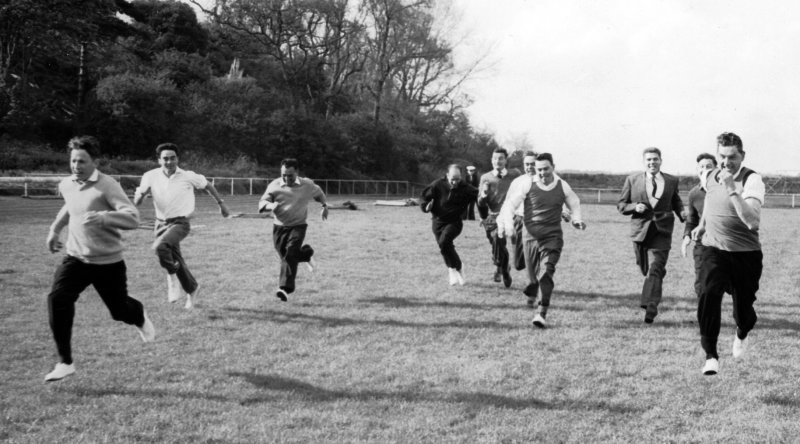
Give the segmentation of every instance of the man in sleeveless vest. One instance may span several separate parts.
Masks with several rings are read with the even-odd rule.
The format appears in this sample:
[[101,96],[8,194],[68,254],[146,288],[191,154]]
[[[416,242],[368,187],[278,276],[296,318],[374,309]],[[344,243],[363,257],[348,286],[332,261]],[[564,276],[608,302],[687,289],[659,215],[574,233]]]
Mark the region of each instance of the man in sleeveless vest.
[[492,257],[495,268],[494,281],[498,282],[502,281],[506,288],[511,287],[512,281],[509,265],[509,255],[505,239],[498,236],[496,218],[504,201],[511,182],[521,174],[517,169],[510,170],[506,168],[508,153],[504,148],[495,148],[492,154],[492,171],[486,173],[481,176],[479,187],[480,192],[477,200],[477,204],[487,238],[492,246]]
[[733,298],[733,315],[737,326],[732,347],[733,358],[739,358],[744,354],[747,336],[758,320],[753,306],[761,275],[763,258],[758,232],[765,191],[764,183],[760,175],[742,165],[745,153],[741,139],[735,133],[724,133],[717,137],[717,152],[720,168],[709,172],[704,181],[706,193],[702,218],[697,228],[693,229],[692,236],[695,240],[701,239],[704,246],[700,259],[700,293],[698,303],[698,317],[701,339],[701,345],[706,353],[706,361],[702,372],[707,375],[717,374],[719,368],[717,342],[720,330],[721,300],[725,291],[730,291]]
[[683,223],[683,204],[678,192],[678,178],[660,171],[662,158],[659,148],[651,147],[643,151],[645,172],[631,175],[626,178],[617,206],[618,211],[623,215],[631,216],[630,231],[633,242],[636,262],[645,278],[641,294],[640,305],[646,312],[644,321],[649,324],[653,322],[658,312],[658,306],[662,298],[662,283],[666,273],[666,265],[671,247],[674,220],[673,211]]
[[[688,192],[688,204],[684,231],[684,235],[681,246],[681,253],[682,257],[686,257],[687,253],[687,248],[691,242],[691,232],[697,227],[702,216],[706,191],[700,182]],[[715,156],[709,153],[702,153],[696,158],[698,175],[702,182],[707,173],[717,167],[717,162]],[[699,298],[700,292],[700,284],[699,280],[700,270],[700,258],[704,247],[701,241],[696,241],[693,251],[693,255],[695,270],[695,283],[694,285],[696,294]]]
[[432,214],[432,230],[449,273],[449,282],[451,286],[456,284],[465,285],[462,267],[462,262],[454,247],[454,240],[461,232],[463,228],[463,222],[461,218],[463,212],[478,195],[478,190],[461,179],[461,171],[459,165],[453,164],[448,166],[446,176],[435,181],[422,191],[420,206],[423,212]]
[[541,293],[538,309],[532,323],[539,328],[544,328],[554,286],[553,276],[563,248],[562,209],[565,204],[572,214],[572,227],[583,230],[587,227],[581,220],[580,201],[569,185],[555,174],[553,159],[551,153],[541,153],[535,157],[535,168],[537,179],[530,177],[519,186],[515,186],[509,193],[498,217],[498,230],[501,236],[514,238],[517,234],[514,228],[514,213],[519,206],[523,206],[523,222],[522,239],[529,282],[523,292],[531,302],[536,300],[537,293]]

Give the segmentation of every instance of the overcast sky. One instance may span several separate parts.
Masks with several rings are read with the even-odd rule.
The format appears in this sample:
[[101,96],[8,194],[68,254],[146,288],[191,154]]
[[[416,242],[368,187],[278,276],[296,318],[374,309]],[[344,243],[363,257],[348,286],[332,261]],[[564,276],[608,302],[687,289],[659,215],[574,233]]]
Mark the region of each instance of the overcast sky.
[[[474,102],[469,111],[476,126],[491,130],[501,142],[526,134],[536,150],[553,152],[558,169],[621,171],[641,170],[641,150],[649,145],[662,148],[665,172],[692,173],[696,155],[704,151],[715,152],[715,136],[727,130],[741,135],[747,155],[744,163],[762,173],[800,172],[800,151],[795,141],[800,137],[800,2],[784,1],[599,0],[456,0],[475,48],[491,44],[494,67],[467,86]],[[469,50],[458,54],[463,58],[476,51]]]
[[537,151],[551,151],[559,169],[625,172],[642,169],[641,150],[651,145],[663,149],[664,172],[693,173],[696,154],[716,151],[715,136],[727,130],[741,135],[747,155],[744,163],[762,173],[800,173],[800,151],[795,141],[800,140],[800,1],[787,0],[451,0],[462,15],[462,33],[468,32],[469,39],[457,53],[457,62],[465,63],[490,46],[493,66],[465,86],[475,103],[468,109],[475,127],[492,132],[503,145],[525,135]]

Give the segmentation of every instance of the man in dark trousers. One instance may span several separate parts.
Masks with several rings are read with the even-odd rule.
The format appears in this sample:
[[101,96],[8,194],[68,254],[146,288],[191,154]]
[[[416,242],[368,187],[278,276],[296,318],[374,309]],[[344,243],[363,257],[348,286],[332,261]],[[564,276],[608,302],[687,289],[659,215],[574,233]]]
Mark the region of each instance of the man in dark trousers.
[[92,136],[82,136],[71,139],[68,144],[72,175],[59,183],[59,191],[65,202],[51,226],[46,242],[51,254],[60,251],[63,246],[59,238],[62,229],[68,228],[66,255],[56,271],[48,298],[49,321],[60,359],[53,370],[45,376],[45,381],[57,381],[75,373],[76,369],[72,359],[71,338],[76,303],[80,294],[91,284],[110,312],[112,319],[137,327],[143,342],[154,341],[155,330],[141,303],[128,295],[126,265],[122,257],[123,247],[120,230],[131,230],[138,227],[139,213],[116,180],[100,172],[96,167],[100,154],[99,142]]
[[[687,249],[692,240],[691,233],[698,225],[702,216],[706,192],[702,183],[699,183],[689,191],[688,198],[688,204],[684,231],[684,235],[681,246],[681,253],[682,257],[686,257],[687,253]],[[703,181],[708,172],[716,168],[717,164],[716,158],[711,153],[702,153],[696,158],[698,177]],[[700,297],[700,285],[699,278],[701,261],[700,260],[703,248],[702,242],[698,240],[695,244],[693,251],[694,264],[695,268],[695,284],[694,284],[696,295]]]
[[498,236],[496,219],[503,204],[510,186],[514,179],[522,174],[516,169],[506,169],[508,153],[504,148],[494,148],[491,160],[493,169],[481,176],[477,204],[485,231],[492,248],[492,260],[495,267],[494,278],[495,283],[502,281],[506,289],[512,285],[512,278],[510,272],[510,259],[506,239]]
[[683,204],[678,192],[678,181],[677,177],[661,172],[662,157],[659,148],[651,147],[643,151],[645,172],[631,175],[626,178],[617,206],[619,213],[631,217],[631,236],[634,246],[636,262],[645,278],[641,295],[640,304],[646,311],[644,323],[652,323],[658,312],[658,306],[662,297],[662,285],[671,244],[674,221],[673,212],[683,222]]
[[717,155],[720,167],[707,174],[704,182],[706,193],[701,221],[692,233],[694,240],[702,240],[703,248],[700,259],[700,293],[698,301],[698,317],[702,347],[706,354],[706,362],[702,370],[705,375],[715,375],[719,369],[717,343],[720,329],[721,303],[724,292],[729,291],[733,299],[733,315],[737,326],[732,347],[733,358],[740,358],[745,352],[748,334],[758,320],[753,306],[755,301],[763,266],[763,256],[758,232],[765,189],[761,176],[742,165],[745,153],[741,139],[735,133],[724,133],[717,137]]
[[281,260],[279,283],[275,296],[282,301],[287,301],[288,295],[294,292],[298,263],[305,262],[311,272],[316,265],[313,257],[314,251],[312,247],[304,243],[307,227],[308,204],[312,199],[322,204],[321,217],[323,221],[327,220],[328,210],[325,193],[311,179],[298,177],[299,163],[295,158],[288,158],[281,161],[281,177],[272,181],[259,201],[259,212],[273,212],[273,245]]
[[[479,177],[475,166],[470,165],[465,168],[467,173],[464,179],[465,182],[473,187],[477,188],[479,184]],[[467,220],[475,220],[475,205],[477,199],[473,199],[469,204],[462,217],[462,219]]]
[[454,240],[461,233],[463,226],[461,216],[471,201],[474,201],[478,193],[476,188],[462,181],[461,171],[459,166],[455,164],[448,165],[446,176],[435,181],[423,190],[420,205],[423,212],[432,214],[432,230],[448,270],[450,285],[465,285],[461,259],[455,249]]

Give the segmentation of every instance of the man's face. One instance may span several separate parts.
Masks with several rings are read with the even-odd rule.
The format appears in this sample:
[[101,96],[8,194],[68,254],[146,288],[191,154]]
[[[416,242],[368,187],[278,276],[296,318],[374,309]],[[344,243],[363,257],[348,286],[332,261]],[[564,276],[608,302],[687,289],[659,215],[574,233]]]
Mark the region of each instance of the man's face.
[[735,174],[739,169],[744,158],[744,154],[740,153],[737,147],[733,146],[719,146],[717,153],[719,163],[721,168],[727,171],[731,174]]
[[286,184],[290,185],[294,184],[295,180],[297,176],[297,172],[294,167],[290,167],[282,166],[281,169],[281,177]]
[[644,154],[644,161],[645,171],[651,174],[656,174],[660,171],[660,167],[662,162],[661,157],[656,153],[649,152]]
[[710,159],[701,159],[697,164],[697,172],[699,177],[703,177],[707,172],[713,170],[715,166],[713,161]]
[[169,175],[174,174],[177,168],[178,164],[178,158],[176,152],[172,150],[162,150],[159,156],[159,163],[161,166],[163,171]]
[[461,175],[460,171],[459,171],[455,169],[448,171],[447,178],[451,189],[456,187],[461,180]]
[[534,166],[536,174],[544,184],[548,184],[552,182],[554,177],[554,166],[547,160],[536,160]]
[[523,164],[525,173],[530,176],[534,176],[536,174],[535,165],[535,157],[533,156],[525,156],[523,159]]
[[80,181],[85,181],[92,175],[96,168],[96,164],[89,154],[89,153],[84,150],[78,149],[72,149],[70,155],[70,166],[72,174]]
[[492,165],[495,170],[499,171],[503,170],[506,166],[507,161],[506,156],[502,153],[496,153],[496,152],[492,154],[492,160],[491,158]]

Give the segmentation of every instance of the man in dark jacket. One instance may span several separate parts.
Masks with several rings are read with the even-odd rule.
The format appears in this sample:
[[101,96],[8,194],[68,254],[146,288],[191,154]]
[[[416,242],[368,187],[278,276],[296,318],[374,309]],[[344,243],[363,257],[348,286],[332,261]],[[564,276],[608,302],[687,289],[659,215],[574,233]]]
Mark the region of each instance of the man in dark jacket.
[[432,230],[440,250],[448,269],[450,285],[464,285],[465,281],[462,270],[462,263],[455,249],[454,240],[461,232],[463,227],[461,216],[469,204],[477,198],[478,189],[462,181],[461,171],[459,165],[453,164],[448,166],[446,176],[435,181],[422,191],[421,208],[423,212],[432,214]]
[[645,278],[642,290],[640,304],[646,311],[645,323],[652,323],[658,312],[658,306],[662,297],[662,282],[666,272],[666,265],[670,249],[674,222],[673,211],[683,223],[683,204],[678,192],[678,178],[661,172],[661,152],[658,148],[652,147],[644,150],[643,155],[645,172],[634,174],[626,178],[617,206],[619,213],[631,217],[631,237],[633,241],[637,264]]
[[[479,181],[479,177],[475,166],[470,165],[465,168],[467,173],[464,180],[467,184],[472,186],[478,189]],[[462,219],[467,220],[475,220],[475,206],[477,199],[470,201],[470,202],[463,215],[462,214]]]

